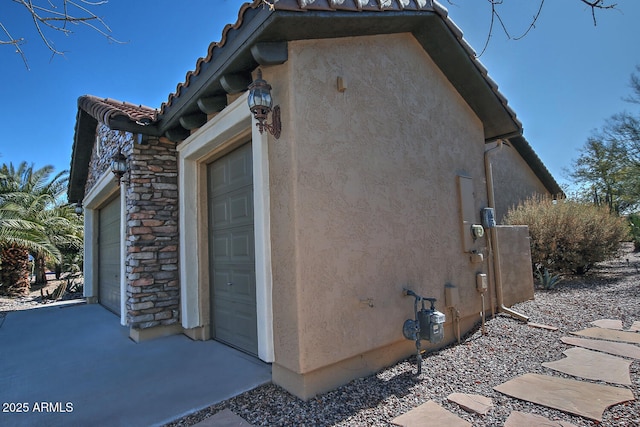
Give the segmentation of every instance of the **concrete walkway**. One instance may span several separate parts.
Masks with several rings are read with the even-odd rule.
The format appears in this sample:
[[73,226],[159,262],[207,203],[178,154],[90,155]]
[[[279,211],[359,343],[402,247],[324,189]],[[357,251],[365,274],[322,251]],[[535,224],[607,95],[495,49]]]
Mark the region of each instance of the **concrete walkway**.
[[0,324],[0,425],[23,426],[145,426],[160,425],[268,382],[271,378],[270,366],[214,341],[196,342],[182,335],[173,336],[136,344],[128,338],[128,329],[119,325],[118,319],[100,305],[83,305],[51,307],[8,313]]

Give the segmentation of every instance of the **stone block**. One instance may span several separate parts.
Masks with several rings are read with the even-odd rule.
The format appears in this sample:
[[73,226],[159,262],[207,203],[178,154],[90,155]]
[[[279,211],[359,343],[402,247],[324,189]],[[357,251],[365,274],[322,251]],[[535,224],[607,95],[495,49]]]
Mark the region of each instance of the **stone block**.
[[135,253],[129,254],[129,257],[133,260],[147,260],[154,259],[155,257],[155,253],[149,252],[138,252],[140,253]]
[[142,278],[132,281],[131,284],[132,286],[139,287],[143,287],[152,285],[155,283],[155,279],[151,277],[144,277],[146,278]]
[[130,233],[135,235],[139,235],[152,234],[152,229],[149,227],[140,226],[142,227],[131,227],[130,229]]
[[134,310],[143,310],[148,309],[154,307],[154,303],[151,301],[145,301],[147,302],[142,302],[131,304],[131,309]]
[[141,314],[139,315],[135,315],[130,318],[130,323],[137,323],[153,321],[154,319],[154,315],[152,314]]
[[171,311],[162,311],[155,314],[154,317],[155,320],[165,320],[170,319],[173,317]]

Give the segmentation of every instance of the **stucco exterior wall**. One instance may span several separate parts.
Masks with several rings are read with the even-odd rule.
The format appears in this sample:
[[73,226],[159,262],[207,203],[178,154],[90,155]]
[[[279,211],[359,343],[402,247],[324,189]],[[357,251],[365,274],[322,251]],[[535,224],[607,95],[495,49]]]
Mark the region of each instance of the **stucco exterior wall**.
[[504,145],[502,149],[492,157],[491,161],[493,172],[494,189],[496,209],[496,220],[500,223],[510,208],[517,206],[519,202],[533,195],[549,195],[549,192],[514,148]]
[[503,288],[503,302],[505,306],[509,307],[517,303],[533,299],[534,297],[534,288],[529,235],[527,226],[497,226],[496,233],[499,244],[500,265]]
[[[302,375],[374,350],[396,345],[395,356],[412,348],[401,334],[403,320],[413,316],[413,299],[403,296],[403,287],[409,287],[421,295],[438,298],[437,308],[444,312],[444,285],[449,282],[459,288],[462,317],[477,315],[482,304],[475,288],[475,274],[486,269],[486,263],[471,264],[469,254],[462,251],[459,199],[457,195],[457,175],[473,178],[475,212],[487,205],[483,159],[484,145],[482,124],[411,35],[399,35],[289,42],[289,60],[284,65],[262,69],[283,112],[283,136],[270,145],[271,225],[272,237],[275,365]],[[347,88],[344,92],[337,91],[336,78],[342,76]],[[477,251],[485,251],[485,239],[478,239]]]

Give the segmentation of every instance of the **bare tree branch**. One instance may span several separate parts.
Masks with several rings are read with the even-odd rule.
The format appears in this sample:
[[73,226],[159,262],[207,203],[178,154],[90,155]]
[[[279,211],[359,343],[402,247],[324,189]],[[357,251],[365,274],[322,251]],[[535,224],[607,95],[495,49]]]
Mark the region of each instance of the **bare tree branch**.
[[[51,31],[69,35],[73,33],[68,24],[82,25],[87,27],[101,35],[111,42],[122,43],[111,35],[111,29],[103,19],[93,12],[92,8],[107,4],[108,0],[91,1],[87,0],[46,0],[45,4],[36,4],[36,0],[10,0],[24,8],[31,18],[36,32],[41,40],[53,56],[64,55],[64,52],[56,47],[51,36],[45,31]],[[0,28],[7,37],[5,41],[0,32],[0,45],[13,45],[22,58],[25,65],[29,69],[25,53],[19,46],[25,42],[25,37],[13,38],[6,27],[0,21]]]
[[594,24],[594,26],[597,25],[596,17],[595,13],[596,9],[615,9],[617,5],[618,4],[613,4],[607,5],[605,4],[606,0],[579,0],[583,3],[590,7],[591,7],[591,11]]
[[[493,35],[495,25],[497,21],[508,39],[519,40],[525,37],[536,25],[540,17],[546,0],[539,0],[538,10],[532,18],[527,29],[521,35],[513,37],[510,33],[499,11],[499,6],[505,4],[505,0],[486,0],[490,4],[491,12],[491,18],[486,40],[484,45],[478,57],[482,56],[485,52]],[[590,7],[594,25],[597,26],[596,14],[596,10],[617,9],[617,3],[607,3],[612,0],[576,0]],[[450,5],[455,5],[454,0],[447,0]]]
[[529,26],[525,32],[521,35],[519,36],[514,38],[514,40],[519,40],[526,36],[530,31],[534,28],[537,21],[540,16],[542,9],[544,5],[544,0],[541,0],[540,3],[537,13],[534,16]]
[[24,41],[24,39],[14,39],[4,25],[0,21],[0,27],[7,36],[9,38],[6,41],[0,40],[0,44],[4,44],[13,45],[15,48],[17,53],[21,56],[25,66],[29,69],[27,60],[25,55],[20,46]]

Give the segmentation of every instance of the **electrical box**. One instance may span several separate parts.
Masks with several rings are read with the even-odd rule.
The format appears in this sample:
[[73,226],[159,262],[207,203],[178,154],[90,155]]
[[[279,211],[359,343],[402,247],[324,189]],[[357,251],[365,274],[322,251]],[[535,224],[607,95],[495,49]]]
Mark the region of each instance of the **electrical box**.
[[485,293],[488,289],[488,283],[487,274],[485,273],[477,273],[476,278],[476,283],[477,291],[481,293]]
[[478,263],[482,263],[484,260],[484,255],[475,251],[472,251],[470,258],[471,263],[478,264]]
[[495,214],[495,210],[494,208],[486,207],[488,208],[483,208],[481,212],[482,220],[482,224],[486,229],[495,228],[496,226]]
[[484,229],[482,225],[478,224],[473,224],[471,227],[471,233],[473,237],[474,240],[480,238],[484,237]]
[[452,308],[456,307],[460,305],[459,300],[459,294],[458,290],[456,286],[449,283],[445,285],[445,306],[448,308]]

